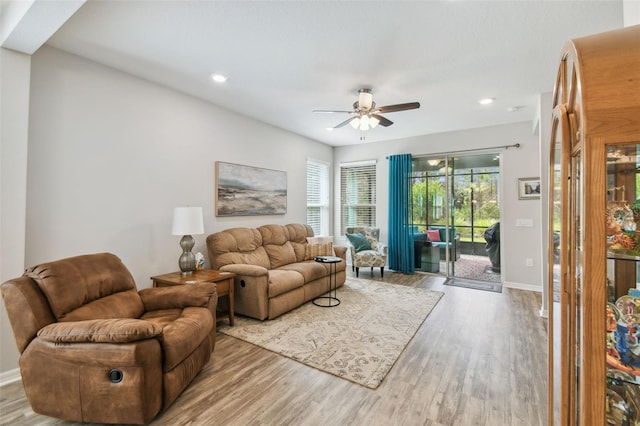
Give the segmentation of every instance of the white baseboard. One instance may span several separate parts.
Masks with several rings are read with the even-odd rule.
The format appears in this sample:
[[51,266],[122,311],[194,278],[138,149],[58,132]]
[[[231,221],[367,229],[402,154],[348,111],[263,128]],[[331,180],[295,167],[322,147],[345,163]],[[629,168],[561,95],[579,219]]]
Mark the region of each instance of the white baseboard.
[[513,282],[506,282],[506,281],[502,283],[504,287],[523,290],[530,291],[538,292],[542,292],[542,288],[543,287],[530,284],[517,283]]
[[18,367],[14,369],[3,372],[0,372],[0,387],[16,382],[21,380],[21,375]]

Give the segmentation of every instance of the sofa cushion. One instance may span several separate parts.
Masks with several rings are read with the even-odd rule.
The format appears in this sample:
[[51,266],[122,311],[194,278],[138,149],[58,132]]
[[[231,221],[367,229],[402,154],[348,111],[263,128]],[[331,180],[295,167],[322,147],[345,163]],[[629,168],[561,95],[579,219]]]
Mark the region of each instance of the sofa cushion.
[[265,245],[265,251],[267,252],[270,262],[271,269],[277,268],[281,266],[296,262],[296,257],[295,252],[291,243],[287,242],[282,245]]
[[285,226],[289,233],[289,240],[291,243],[295,253],[297,262],[304,261],[305,259],[305,248],[307,244],[307,238],[314,236],[313,229],[309,225],[303,224],[287,224]]
[[93,320],[73,322],[61,322],[51,324],[41,329],[38,333],[38,337],[46,341],[57,343],[128,343],[153,338],[162,334],[162,329],[159,325],[151,323],[147,321],[135,319],[102,319],[98,320]]
[[187,358],[207,337],[213,326],[213,318],[210,311],[206,308],[194,307],[190,307],[183,309],[169,309],[148,312],[143,315],[141,319],[162,327],[162,334],[161,343],[165,357],[164,356],[163,372],[169,372]]
[[[118,257],[109,253],[102,254],[77,256],[43,264],[27,269],[25,275],[34,280],[43,292],[48,301],[54,315],[59,321],[82,320],[106,318],[138,318],[143,312],[143,305],[137,292],[134,280],[129,271]],[[77,314],[72,312],[77,309],[81,309]]]
[[355,234],[345,234],[349,241],[354,247],[355,251],[358,252],[365,250],[371,250],[372,248],[370,242],[363,234],[357,233]]
[[308,283],[314,280],[322,278],[328,275],[327,267],[325,269],[325,264],[313,261],[307,261],[303,262],[298,262],[283,266],[278,270],[296,271],[304,277],[304,282]]
[[294,263],[297,261],[296,254],[289,238],[289,231],[285,226],[277,225],[264,225],[258,229],[262,236],[263,246],[269,258],[270,264],[270,268],[274,269],[287,264]]
[[289,224],[285,226],[289,233],[289,241],[302,244],[306,243],[309,237],[313,237],[314,233],[312,228],[308,225],[304,224]]
[[223,266],[231,264],[250,264],[260,266],[269,269],[270,265],[269,257],[262,245],[263,243],[261,234],[257,229],[249,228],[234,228],[212,234],[207,237],[207,245],[209,252],[209,260],[213,269],[219,269]]
[[93,301],[82,306],[62,316],[58,321],[79,321],[97,319],[120,318],[138,318],[145,310],[138,292],[134,289],[109,295]]
[[299,271],[280,269],[269,270],[268,296],[271,298],[287,292],[293,289],[304,286],[305,281],[304,277]]

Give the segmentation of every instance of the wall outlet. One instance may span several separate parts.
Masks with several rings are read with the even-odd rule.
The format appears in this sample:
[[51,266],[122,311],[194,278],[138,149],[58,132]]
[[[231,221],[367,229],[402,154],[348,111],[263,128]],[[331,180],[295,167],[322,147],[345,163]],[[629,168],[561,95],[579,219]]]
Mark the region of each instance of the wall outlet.
[[529,267],[533,267],[533,259],[531,258],[527,258],[525,261],[526,266]]

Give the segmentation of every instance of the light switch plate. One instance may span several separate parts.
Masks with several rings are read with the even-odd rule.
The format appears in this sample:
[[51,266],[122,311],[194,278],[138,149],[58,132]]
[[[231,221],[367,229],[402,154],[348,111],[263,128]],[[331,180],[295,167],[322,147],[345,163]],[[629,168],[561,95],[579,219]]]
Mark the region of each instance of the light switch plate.
[[516,227],[533,227],[533,220],[531,219],[516,219]]

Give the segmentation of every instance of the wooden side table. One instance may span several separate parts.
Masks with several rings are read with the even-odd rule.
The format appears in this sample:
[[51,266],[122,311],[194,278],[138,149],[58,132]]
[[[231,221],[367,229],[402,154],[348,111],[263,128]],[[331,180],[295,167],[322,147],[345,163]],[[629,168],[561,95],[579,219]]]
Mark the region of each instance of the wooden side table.
[[190,275],[182,276],[180,272],[175,272],[151,277],[153,283],[153,287],[160,287],[195,284],[202,282],[207,282],[216,283],[217,287],[217,293],[218,297],[223,296],[227,296],[229,309],[228,310],[229,322],[230,326],[234,326],[234,280],[235,274],[230,272],[225,272],[209,269],[196,271]]

